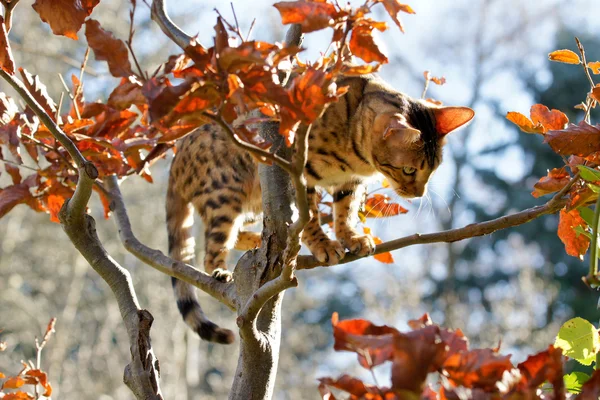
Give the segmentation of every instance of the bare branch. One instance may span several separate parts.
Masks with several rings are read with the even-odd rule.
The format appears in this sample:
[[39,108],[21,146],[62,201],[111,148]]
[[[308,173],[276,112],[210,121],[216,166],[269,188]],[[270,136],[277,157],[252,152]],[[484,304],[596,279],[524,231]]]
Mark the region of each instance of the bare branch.
[[185,50],[191,42],[192,38],[180,29],[169,17],[166,10],[166,0],[155,0],[152,2],[151,17],[159,26],[164,33],[168,37],[183,50]]
[[120,238],[125,248],[139,259],[145,263],[161,272],[186,282],[197,287],[223,303],[233,310],[235,310],[235,294],[232,282],[224,283],[215,279],[210,275],[187,264],[173,259],[163,254],[161,251],[147,247],[138,240],[133,233],[123,198],[118,185],[118,180],[116,176],[111,176],[104,180],[108,191],[111,202],[111,209],[115,214],[115,221],[118,227]]
[[[377,246],[374,254],[378,254],[387,252],[418,244],[435,243],[444,242],[449,243],[480,236],[487,235],[499,230],[524,224],[543,215],[556,213],[559,210],[567,203],[567,199],[554,200],[554,198],[543,205],[530,208],[514,214],[483,222],[471,224],[463,227],[429,234],[415,234],[383,243]],[[310,269],[324,265],[312,256],[298,256],[298,262],[297,269]],[[363,258],[346,252],[345,256],[339,264],[345,264]]]
[[109,286],[116,298],[129,338],[132,361],[125,368],[124,381],[138,399],[163,400],[159,385],[158,361],[154,355],[150,342],[150,329],[153,319],[149,312],[140,308],[130,274],[108,255],[97,235],[94,219],[86,213],[86,207],[92,192],[92,187],[98,175],[96,167],[84,158],[75,145],[55,123],[17,78],[0,69],[0,76],[11,84],[51,133],[67,150],[78,166],[79,179],[73,197],[65,202],[59,213],[59,218],[65,232],[74,246]]
[[10,32],[12,24],[12,16],[14,9],[19,2],[19,0],[13,0],[11,1],[2,1],[2,3],[5,9],[5,13],[4,17],[7,34]]

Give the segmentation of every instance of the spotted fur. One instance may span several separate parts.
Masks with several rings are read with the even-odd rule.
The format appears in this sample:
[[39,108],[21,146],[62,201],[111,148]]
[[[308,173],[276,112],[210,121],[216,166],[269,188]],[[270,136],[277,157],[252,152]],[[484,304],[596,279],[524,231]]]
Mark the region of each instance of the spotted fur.
[[[311,218],[304,231],[301,239],[319,261],[332,265],[341,261],[346,249],[361,256],[372,254],[375,248],[372,238],[354,230],[355,218],[364,194],[364,180],[376,174],[384,175],[398,194],[405,197],[419,197],[424,194],[428,180],[441,161],[445,134],[469,121],[473,115],[469,108],[443,109],[405,95],[390,88],[377,78],[369,76],[342,78],[337,85],[350,87],[347,94],[329,107],[319,120],[314,123],[309,138],[309,153],[306,171]],[[205,249],[204,269],[217,279],[226,280],[231,279],[225,262],[230,248],[249,249],[260,245],[260,234],[241,230],[248,215],[260,213],[261,195],[256,163],[251,156],[231,144],[219,127],[206,125],[180,141],[170,172],[166,209],[170,256],[192,264],[194,256],[194,239],[191,232],[193,209],[199,211],[204,227]],[[233,333],[212,323],[202,312],[193,287],[173,278],[173,285],[179,309],[186,323],[206,340],[222,343],[232,343]],[[316,186],[326,190],[333,195],[334,230],[337,240],[330,239],[320,227]]]

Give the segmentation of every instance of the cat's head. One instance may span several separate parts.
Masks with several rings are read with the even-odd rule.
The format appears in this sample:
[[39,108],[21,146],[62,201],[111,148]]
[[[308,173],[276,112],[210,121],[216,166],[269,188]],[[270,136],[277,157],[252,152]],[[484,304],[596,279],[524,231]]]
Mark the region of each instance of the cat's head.
[[425,193],[427,184],[432,174],[442,161],[442,147],[445,143],[445,138],[447,134],[469,123],[474,116],[474,111],[467,107],[437,107],[421,101],[414,101],[408,110],[402,113],[395,111],[391,111],[379,114],[375,117],[373,125],[373,158],[376,169],[385,176],[396,193],[403,197],[422,197]]

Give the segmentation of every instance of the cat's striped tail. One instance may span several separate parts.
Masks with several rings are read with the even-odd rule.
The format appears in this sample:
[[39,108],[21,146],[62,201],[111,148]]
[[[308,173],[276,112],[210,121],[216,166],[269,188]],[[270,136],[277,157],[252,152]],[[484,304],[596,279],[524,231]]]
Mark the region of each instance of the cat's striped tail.
[[[195,240],[192,232],[193,214],[193,206],[182,198],[174,187],[170,178],[166,204],[169,255],[173,258],[193,265],[195,257]],[[199,303],[195,287],[172,277],[172,284],[178,308],[186,324],[204,340],[225,344],[231,344],[234,340],[234,335],[232,331],[217,326],[206,317]]]

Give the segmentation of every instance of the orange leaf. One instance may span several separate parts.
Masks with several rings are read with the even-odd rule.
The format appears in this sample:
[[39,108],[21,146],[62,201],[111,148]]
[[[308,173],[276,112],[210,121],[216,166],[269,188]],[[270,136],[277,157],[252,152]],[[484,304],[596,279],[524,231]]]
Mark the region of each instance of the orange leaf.
[[39,79],[38,75],[33,75],[28,72],[23,68],[19,68],[19,72],[21,73],[24,83],[30,93],[46,112],[52,120],[56,121],[56,113],[57,109],[56,105],[53,100],[48,93],[46,87]]
[[376,218],[392,216],[403,214],[409,211],[398,204],[390,202],[390,197],[386,195],[378,194],[372,194],[366,201],[364,206],[365,208],[365,216],[368,217]]
[[13,75],[15,70],[15,66],[10,47],[10,44],[8,40],[8,35],[4,24],[4,20],[2,16],[0,16],[0,67],[9,74]]
[[526,117],[522,114],[518,112],[508,112],[506,116],[507,119],[515,124],[523,131],[527,133],[544,133],[544,129],[542,125],[538,123],[534,126],[533,122]]
[[5,395],[2,399],[3,400],[32,400],[35,398],[26,392],[18,391],[17,392],[9,393]]
[[531,118],[534,124],[540,124],[543,126],[545,131],[563,129],[569,121],[567,116],[559,110],[554,109],[551,111],[545,106],[541,104],[536,104],[531,107],[530,114]]
[[565,211],[565,209],[561,209],[558,227],[558,236],[565,245],[565,247],[567,254],[581,259],[586,252],[590,244],[590,240],[585,235],[579,234],[574,231],[575,227],[580,226],[585,229],[589,226],[587,224],[581,217],[578,210]]
[[475,349],[456,353],[449,356],[442,365],[443,374],[448,377],[451,383],[456,386],[463,386],[469,388],[479,388],[491,391],[496,387],[496,383],[501,380],[503,373],[512,369],[513,367],[510,361],[510,355],[506,356],[499,356],[494,349]]
[[570,50],[565,49],[561,50],[554,51],[549,54],[549,60],[559,62],[571,64],[580,64],[581,60],[577,54]]
[[17,376],[13,377],[11,377],[6,380],[2,386],[2,389],[16,389],[24,385],[25,381],[21,378]]
[[0,379],[4,379],[6,377],[1,371],[0,374]]
[[326,378],[319,378],[321,385],[325,385],[339,389],[340,389],[352,395],[352,399],[362,398],[367,399],[372,397],[365,397],[373,393],[380,393],[382,392],[381,388],[366,384],[359,379],[346,375],[341,375],[338,379]]
[[593,88],[591,93],[591,97],[599,103],[600,103],[600,83]]
[[525,362],[519,364],[518,368],[520,371],[521,379],[513,391],[523,391],[528,390],[533,392],[531,397],[535,397],[535,393],[540,385],[547,381],[553,385],[554,393],[563,393],[564,389],[563,372],[563,363],[562,350],[550,345],[547,350],[534,355],[527,358]]
[[570,180],[570,175],[566,172],[565,168],[554,168],[548,172],[547,176],[541,178],[534,186],[534,190],[532,193],[533,196],[537,198],[544,195],[556,192],[562,189]]
[[281,14],[283,24],[301,24],[302,33],[306,33],[323,29],[333,25],[334,19],[338,14],[335,8],[332,4],[325,2],[321,2],[301,0],[302,1],[288,1],[275,3],[274,6]]
[[39,14],[41,20],[49,24],[52,30],[55,35],[62,35],[70,38],[74,40],[78,40],[77,33],[87,17],[91,14],[94,7],[98,4],[100,0],[36,0],[33,6],[34,10]]
[[388,59],[379,49],[372,34],[373,28],[382,31],[386,29],[385,24],[379,23],[369,20],[362,20],[353,28],[349,46],[352,53],[366,62],[369,63],[374,61],[380,63],[387,63]]
[[104,30],[96,20],[90,19],[85,22],[86,26],[85,35],[89,45],[93,49],[96,60],[100,60],[107,61],[110,73],[116,77],[127,77],[133,74],[130,63],[128,50],[124,42],[114,37],[111,32]]
[[593,74],[600,74],[600,62],[596,61],[597,62],[588,62],[587,66],[592,70]]
[[43,395],[47,397],[51,395],[52,391],[52,388],[48,381],[46,373],[38,369],[31,369],[33,370],[28,370],[25,374],[26,383],[36,385],[34,384],[39,384],[44,387],[45,391]]
[[[383,263],[390,264],[394,262],[393,258],[390,252],[384,252],[386,253],[382,253],[374,255],[374,258],[379,261]],[[369,235],[373,238],[374,244],[378,245],[384,242],[378,237],[371,234],[371,232],[370,228],[364,226],[363,230],[365,234]]]
[[410,14],[415,14],[414,10],[410,6],[401,3],[397,0],[378,0],[378,2],[382,3],[390,16],[402,32],[404,32],[404,28],[401,22],[398,18],[398,13],[403,12]]

